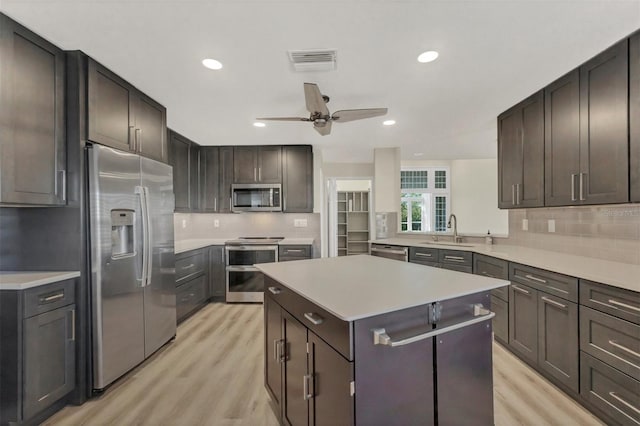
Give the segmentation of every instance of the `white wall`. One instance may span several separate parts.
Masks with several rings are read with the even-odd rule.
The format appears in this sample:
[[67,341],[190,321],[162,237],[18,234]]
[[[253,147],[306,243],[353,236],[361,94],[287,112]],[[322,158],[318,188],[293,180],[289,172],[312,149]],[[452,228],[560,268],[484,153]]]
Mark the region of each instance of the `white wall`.
[[376,148],[374,151],[374,192],[375,212],[398,212],[400,205],[400,148]]
[[497,159],[476,159],[472,160],[451,160],[451,212],[455,214],[458,221],[458,232],[470,234],[475,233],[485,234],[488,230],[497,235],[508,235],[508,211],[497,209]]
[[372,182],[368,179],[354,180],[341,180],[336,180],[336,186],[338,191],[370,191],[372,186]]
[[366,178],[370,178],[374,176],[374,168],[372,163],[324,163],[322,166],[322,173],[325,179],[333,177],[340,178],[357,178],[361,177]]

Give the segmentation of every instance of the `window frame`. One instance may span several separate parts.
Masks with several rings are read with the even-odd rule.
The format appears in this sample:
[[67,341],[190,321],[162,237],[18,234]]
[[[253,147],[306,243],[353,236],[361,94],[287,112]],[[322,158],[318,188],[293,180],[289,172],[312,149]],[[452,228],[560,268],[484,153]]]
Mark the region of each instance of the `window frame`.
[[[446,228],[442,231],[435,230],[436,220],[435,216],[436,208],[436,197],[441,196],[445,196],[445,218],[451,213],[451,175],[449,166],[431,166],[427,167],[401,167],[401,172],[406,171],[427,171],[427,188],[408,188],[406,189],[400,188],[401,199],[400,200],[400,213],[398,217],[399,233],[434,234],[443,234],[449,232]],[[423,229],[428,229],[430,230],[415,231],[411,230],[411,210],[408,204],[407,215],[407,231],[402,231],[402,221],[401,206],[404,201],[417,200],[417,197],[404,197],[403,194],[429,194],[429,215],[426,215],[423,207]],[[445,171],[445,176],[446,188],[435,188],[436,178],[435,180],[436,171]]]

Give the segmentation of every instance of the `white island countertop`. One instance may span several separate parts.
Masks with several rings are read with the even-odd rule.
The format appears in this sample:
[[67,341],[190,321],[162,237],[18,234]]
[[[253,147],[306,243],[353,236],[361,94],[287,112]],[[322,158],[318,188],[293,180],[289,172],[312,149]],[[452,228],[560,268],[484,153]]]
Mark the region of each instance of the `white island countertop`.
[[422,305],[486,291],[508,285],[508,281],[469,274],[366,255],[359,255],[254,265],[268,276],[344,321],[351,321]]
[[79,277],[81,272],[77,271],[60,271],[56,272],[34,271],[0,271],[0,290],[23,290],[39,286],[66,280],[69,279]]
[[617,262],[594,258],[525,247],[499,244],[495,245],[475,244],[465,244],[461,245],[453,244],[431,244],[427,242],[421,242],[407,238],[390,238],[371,241],[371,243],[416,247],[428,247],[453,250],[468,251],[493,257],[504,260],[534,267],[624,289],[640,292],[640,265]]

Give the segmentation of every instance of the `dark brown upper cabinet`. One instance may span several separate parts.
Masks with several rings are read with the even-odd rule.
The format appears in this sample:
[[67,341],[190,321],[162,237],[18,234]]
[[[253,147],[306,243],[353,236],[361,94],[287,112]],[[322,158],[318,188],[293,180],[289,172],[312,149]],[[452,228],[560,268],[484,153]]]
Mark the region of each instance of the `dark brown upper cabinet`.
[[219,165],[220,169],[219,173],[220,179],[218,209],[219,213],[231,213],[231,188],[233,183],[234,165],[234,150],[232,146],[222,146],[220,149],[220,161]]
[[545,206],[620,203],[629,201],[628,100],[628,41],[624,40],[600,54],[552,84],[545,89]]
[[630,130],[630,198],[632,202],[640,202],[640,32],[636,32],[630,39],[629,44],[629,69],[630,85],[629,96],[630,104],[629,106]]
[[130,152],[134,152],[159,161],[167,162],[168,153],[166,135],[166,109],[161,105],[139,91],[130,84],[97,62],[89,59],[88,72],[88,139],[94,142]]
[[202,146],[200,149],[200,201],[200,211],[214,213],[219,211],[220,189],[220,151],[219,147],[209,146]]
[[499,203],[499,208],[514,208],[535,207],[544,206],[544,111],[543,92],[540,91],[505,112],[498,117],[498,143]]
[[313,213],[313,156],[312,147],[307,145],[297,146],[282,146],[283,192],[283,211],[286,213]]
[[0,204],[15,205],[66,205],[66,184],[65,87],[65,56],[63,51],[0,13],[0,110],[0,194]]
[[169,129],[169,144],[170,150],[169,163],[173,168],[173,177],[175,200],[175,212],[191,212],[199,209],[200,200],[199,193],[199,169],[200,147],[196,144],[185,137]]
[[234,183],[239,184],[246,184],[259,183],[270,184],[282,183],[282,151],[281,146],[238,146],[234,147]]
[[580,150],[580,116],[579,112],[580,80],[579,70],[574,70],[556,81],[544,89],[545,107],[545,206],[562,206],[578,203],[578,192],[577,181],[580,170],[579,154]]
[[578,201],[582,204],[600,204],[629,202],[629,193],[628,106],[629,85],[628,72],[628,40],[624,40],[603,52],[580,67],[580,166],[577,195]]

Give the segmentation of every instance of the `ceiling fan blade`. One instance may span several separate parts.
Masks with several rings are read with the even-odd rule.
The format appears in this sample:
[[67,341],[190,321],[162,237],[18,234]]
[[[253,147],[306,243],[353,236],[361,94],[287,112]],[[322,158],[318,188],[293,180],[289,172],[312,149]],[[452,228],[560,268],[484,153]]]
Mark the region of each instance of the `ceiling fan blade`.
[[263,121],[301,121],[305,122],[312,121],[308,118],[302,117],[264,117],[262,118],[256,118],[256,120]]
[[332,120],[338,122],[345,122],[368,118],[385,115],[388,111],[387,108],[373,108],[369,109],[357,109],[343,110],[337,111],[332,115]]
[[324,136],[330,134],[331,130],[331,121],[328,121],[322,125],[318,125],[314,122],[314,128],[320,135]]
[[317,85],[313,83],[304,83],[304,90],[307,110],[312,114],[319,113],[323,116],[328,116],[330,114],[325,101]]

